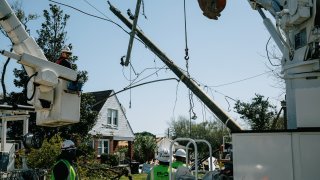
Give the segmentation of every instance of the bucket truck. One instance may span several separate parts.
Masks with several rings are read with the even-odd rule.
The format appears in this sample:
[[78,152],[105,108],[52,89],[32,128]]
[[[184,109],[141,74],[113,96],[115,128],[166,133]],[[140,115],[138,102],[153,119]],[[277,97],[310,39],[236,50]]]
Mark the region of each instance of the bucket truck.
[[18,19],[6,0],[0,0],[0,23],[1,27],[7,34],[13,45],[14,54],[4,50],[0,52],[5,56],[16,59],[18,63],[23,65],[29,77],[27,88],[27,97],[28,101],[34,108],[36,112],[36,125],[43,126],[55,127],[79,122],[80,116],[80,96],[76,93],[72,92],[67,88],[69,83],[76,80],[77,76],[77,72],[47,60],[43,52],[32,37],[29,36],[24,27]]
[[[233,158],[233,165],[234,179],[279,179],[286,180],[319,179],[320,173],[317,167],[320,161],[320,113],[319,109],[320,105],[320,25],[320,0],[248,0],[253,10],[257,10],[263,20],[265,26],[282,53],[283,56],[281,61],[282,71],[286,86],[287,130],[280,132],[270,131],[264,132],[250,131],[232,132]],[[218,8],[226,0],[198,0],[200,6],[203,11],[205,16],[211,19],[218,19],[220,12],[224,9]],[[264,13],[263,9],[269,12],[274,19],[275,25]]]

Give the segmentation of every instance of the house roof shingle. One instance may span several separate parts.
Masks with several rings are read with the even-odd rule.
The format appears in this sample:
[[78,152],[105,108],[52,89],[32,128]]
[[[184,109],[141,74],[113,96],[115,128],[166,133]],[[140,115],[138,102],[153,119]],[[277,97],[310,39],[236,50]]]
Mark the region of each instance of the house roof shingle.
[[95,103],[93,106],[93,110],[99,112],[110,95],[113,91],[114,90],[107,90],[103,91],[101,91],[89,92],[86,93],[93,95],[96,102]]

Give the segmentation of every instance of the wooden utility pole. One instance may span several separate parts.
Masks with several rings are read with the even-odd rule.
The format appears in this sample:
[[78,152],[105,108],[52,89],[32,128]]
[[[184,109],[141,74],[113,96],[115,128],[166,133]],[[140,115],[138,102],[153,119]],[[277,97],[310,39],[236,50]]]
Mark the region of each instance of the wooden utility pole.
[[[190,78],[183,72],[181,71],[179,67],[175,65],[173,61],[168,58],[164,53],[145,36],[140,30],[136,29],[136,33],[137,35],[153,53],[154,53],[167,65],[170,70],[174,72],[179,79],[209,108],[231,131],[232,132],[238,132],[242,130],[240,126],[217,105],[214,102],[205,92],[201,90],[199,86]],[[120,11],[113,6],[112,6],[110,2],[109,1],[110,9],[128,28],[132,29],[133,25],[132,24],[127,18],[122,15]]]

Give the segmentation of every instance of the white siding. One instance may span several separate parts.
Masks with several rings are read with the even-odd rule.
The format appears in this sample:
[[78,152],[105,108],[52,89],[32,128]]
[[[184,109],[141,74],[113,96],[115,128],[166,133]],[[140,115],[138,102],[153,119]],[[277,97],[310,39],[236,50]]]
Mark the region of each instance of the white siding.
[[[107,99],[107,100],[101,109],[98,116],[97,122],[93,128],[89,133],[89,134],[96,135],[109,136],[113,136],[115,141],[116,140],[128,140],[133,141],[134,135],[130,125],[126,118],[126,117],[116,96],[112,96]],[[107,119],[107,118],[108,109],[114,109],[118,111],[118,126],[108,126]]]

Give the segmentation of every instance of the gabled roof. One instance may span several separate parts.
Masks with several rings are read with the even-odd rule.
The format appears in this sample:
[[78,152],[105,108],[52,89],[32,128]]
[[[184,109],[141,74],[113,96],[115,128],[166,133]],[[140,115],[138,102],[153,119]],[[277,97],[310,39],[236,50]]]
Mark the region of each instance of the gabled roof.
[[93,95],[95,100],[96,100],[95,104],[93,106],[93,110],[99,112],[110,95],[113,91],[114,90],[106,90],[105,91],[101,91],[89,92],[86,93]]
[[[95,111],[99,112],[99,115],[96,123],[93,128],[89,131],[89,134],[93,135],[97,135],[97,134],[108,137],[108,136],[112,136],[114,140],[120,140],[133,141],[134,137],[134,134],[130,124],[127,118],[123,108],[117,97],[118,96],[113,96],[111,95],[115,92],[112,90],[107,90],[103,91],[89,92],[87,93],[93,95],[96,102],[93,106]],[[107,124],[107,116],[106,111],[109,106],[114,106],[119,108],[117,109],[121,111],[120,112],[119,117],[119,126],[114,127],[111,125]],[[118,104],[112,104],[112,102],[116,102]],[[124,123],[120,123],[120,122],[121,118],[122,120],[121,122],[125,122]],[[109,101],[111,101],[111,104],[110,103]]]

